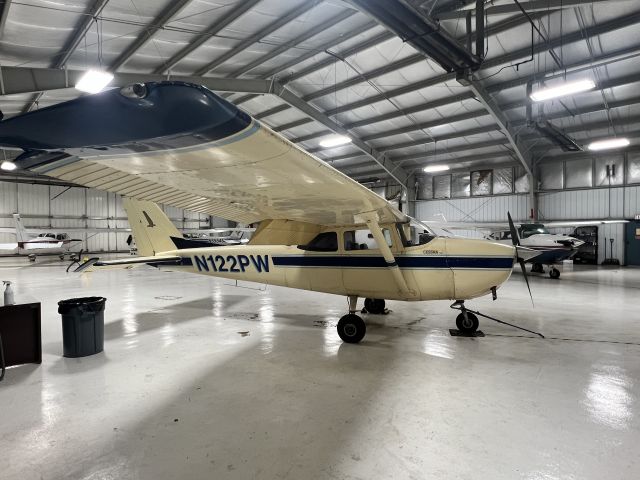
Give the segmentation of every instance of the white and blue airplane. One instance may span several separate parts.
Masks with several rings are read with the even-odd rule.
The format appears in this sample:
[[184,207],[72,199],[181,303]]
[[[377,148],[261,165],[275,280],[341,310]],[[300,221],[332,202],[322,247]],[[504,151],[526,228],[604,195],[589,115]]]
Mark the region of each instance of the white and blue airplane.
[[[338,321],[338,335],[346,342],[357,343],[365,336],[366,324],[356,313],[358,298],[365,298],[365,307],[370,313],[383,312],[386,300],[418,301],[450,299],[461,312],[456,319],[457,328],[466,333],[476,332],[479,319],[463,305],[465,300],[493,294],[511,275],[513,266],[538,254],[525,248],[481,240],[454,238],[436,235],[429,227],[407,216],[376,194],[310,154],[202,86],[174,81],[135,85],[82,97],[0,122],[0,146],[23,149],[24,153],[15,160],[17,167],[89,187],[115,192],[127,197],[125,205],[140,256],[110,261],[92,260],[80,266],[79,270],[149,265],[173,270],[342,295],[349,299],[349,312]],[[154,203],[162,203],[247,224],[260,224],[248,244],[184,249],[173,240],[177,230]]]

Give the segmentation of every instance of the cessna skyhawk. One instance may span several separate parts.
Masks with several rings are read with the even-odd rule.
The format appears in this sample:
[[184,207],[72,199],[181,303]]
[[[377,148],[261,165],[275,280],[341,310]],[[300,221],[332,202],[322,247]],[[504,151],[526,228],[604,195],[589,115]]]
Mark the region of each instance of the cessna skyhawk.
[[[462,309],[455,322],[460,330],[473,333],[478,327],[478,318],[464,308],[463,301],[492,293],[510,277],[515,261],[521,263],[537,253],[522,248],[486,241],[436,236],[428,227],[400,212],[384,199],[292,143],[204,87],[175,81],[139,84],[72,100],[0,122],[0,145],[25,150],[15,161],[18,167],[74,183],[118,193],[130,198],[125,201],[140,256],[111,261],[92,260],[78,268],[84,270],[105,267],[130,267],[143,264],[208,275],[343,295],[349,299],[349,312],[338,321],[338,333],[344,342],[357,343],[365,336],[366,324],[356,313],[358,297],[366,298],[365,307],[372,312],[384,309],[384,299],[411,301],[451,299]],[[247,245],[181,249],[173,240],[176,230],[152,201],[259,226]]]

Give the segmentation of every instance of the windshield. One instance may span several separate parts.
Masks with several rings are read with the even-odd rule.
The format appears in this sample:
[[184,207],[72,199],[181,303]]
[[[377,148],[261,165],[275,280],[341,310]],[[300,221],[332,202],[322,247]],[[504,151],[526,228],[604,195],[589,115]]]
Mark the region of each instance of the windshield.
[[548,234],[550,233],[543,224],[531,224],[527,225],[521,225],[521,238],[527,238],[533,235],[540,234]]
[[412,218],[409,223],[397,224],[399,234],[404,247],[423,245],[428,243],[439,235],[435,232],[433,228],[422,223]]

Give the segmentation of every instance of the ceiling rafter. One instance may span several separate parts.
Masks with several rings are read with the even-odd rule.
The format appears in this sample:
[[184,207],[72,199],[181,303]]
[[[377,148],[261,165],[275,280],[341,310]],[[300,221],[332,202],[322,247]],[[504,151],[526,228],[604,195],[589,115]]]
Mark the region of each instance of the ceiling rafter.
[[155,19],[139,33],[137,37],[116,59],[110,66],[110,70],[115,71],[125,65],[129,59],[149,41],[157,30],[165,28],[170,21],[193,0],[173,0],[166,6]]
[[177,64],[190,54],[208,41],[219,32],[233,22],[243,15],[262,0],[242,0],[225,15],[217,19],[203,32],[197,38],[175,54],[160,66],[154,70],[153,74],[163,74],[170,70]]
[[[390,72],[425,61],[424,55],[417,53],[362,74],[303,96],[306,102],[374,79]],[[497,23],[487,29],[487,35],[496,35],[514,27],[528,23],[528,20],[518,16],[514,16]],[[303,70],[288,78],[287,83],[298,79],[328,66],[336,61],[335,57],[330,57],[310,68]],[[346,58],[383,42],[367,42],[357,49],[336,53],[337,57]],[[431,81],[435,82],[434,85],[455,79],[455,74],[445,74],[422,82],[422,89],[431,85]],[[288,109],[285,104],[259,113],[257,118],[264,118]],[[385,31],[386,35],[380,37],[386,41],[396,36],[391,32]],[[459,41],[467,37],[460,35]],[[541,13],[536,17],[543,17]]]
[[254,34],[242,41],[219,57],[213,60],[201,68],[194,72],[194,76],[204,76],[221,65],[228,60],[242,52],[255,43],[291,22],[320,4],[324,0],[315,0],[302,3],[277,19],[264,27]]

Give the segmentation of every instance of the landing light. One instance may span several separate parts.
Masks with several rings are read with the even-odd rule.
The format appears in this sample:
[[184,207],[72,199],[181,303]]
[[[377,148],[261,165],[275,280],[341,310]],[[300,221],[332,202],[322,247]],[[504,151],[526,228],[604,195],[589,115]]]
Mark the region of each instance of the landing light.
[[554,87],[544,88],[530,94],[531,101],[539,102],[590,90],[595,88],[595,83],[591,80],[579,80],[581,81],[568,82]]
[[593,142],[588,145],[588,149],[594,151],[604,150],[618,148],[622,148],[628,146],[631,142],[626,138],[614,138]]
[[423,171],[429,173],[437,172],[446,171],[450,169],[450,167],[446,165],[432,165],[424,168]]
[[332,135],[319,142],[320,147],[329,148],[335,147],[347,144],[352,142],[352,139],[350,137],[342,135]]
[[92,94],[98,93],[104,89],[114,78],[113,74],[101,70],[89,69],[79,80],[75,85],[75,89]]
[[7,171],[12,171],[16,169],[18,167],[17,166],[14,162],[4,160],[0,165],[0,169]]

